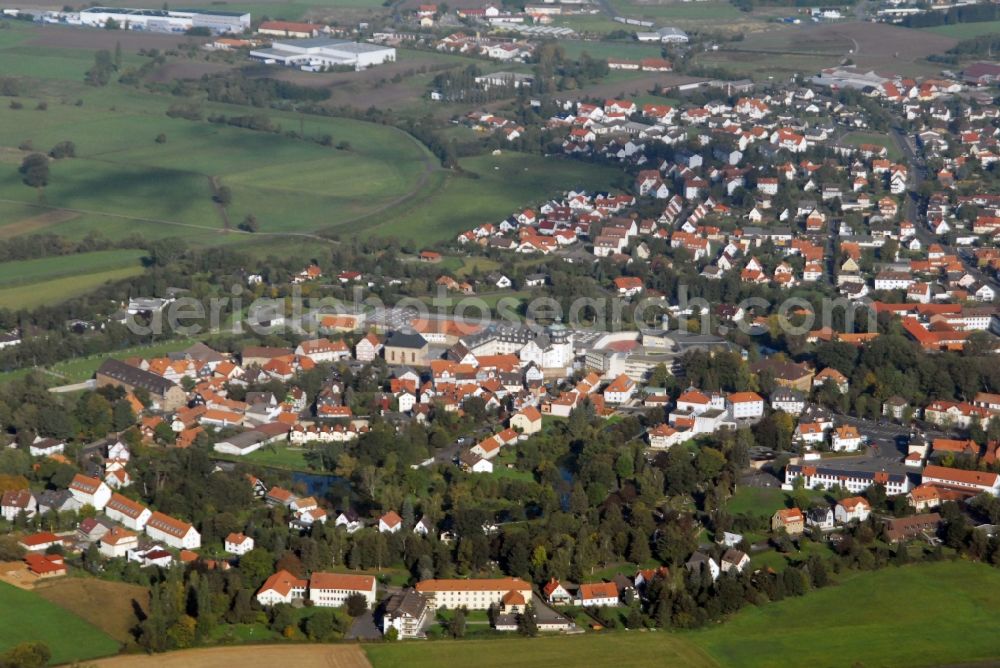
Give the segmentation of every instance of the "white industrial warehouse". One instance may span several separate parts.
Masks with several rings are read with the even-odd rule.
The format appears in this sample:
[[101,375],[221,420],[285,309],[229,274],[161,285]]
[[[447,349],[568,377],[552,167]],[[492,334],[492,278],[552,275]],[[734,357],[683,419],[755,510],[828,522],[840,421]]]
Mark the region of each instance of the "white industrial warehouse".
[[65,14],[67,23],[104,28],[112,21],[122,29],[141,30],[156,32],[185,32],[193,28],[208,28],[213,34],[242,33],[251,27],[251,13],[245,13],[190,9],[179,10],[139,9],[98,7],[91,7],[80,11],[77,15]]
[[351,66],[357,71],[373,66],[396,61],[396,49],[373,44],[326,38],[314,38],[288,41],[275,41],[270,48],[255,50],[250,52],[250,57],[270,64],[279,64],[311,71],[317,71],[332,67]]

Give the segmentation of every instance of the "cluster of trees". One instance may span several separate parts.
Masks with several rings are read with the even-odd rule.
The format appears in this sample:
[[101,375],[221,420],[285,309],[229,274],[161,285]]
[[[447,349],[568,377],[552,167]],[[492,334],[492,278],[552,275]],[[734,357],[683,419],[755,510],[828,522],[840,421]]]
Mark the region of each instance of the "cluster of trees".
[[996,6],[991,4],[973,4],[952,7],[944,11],[928,11],[905,17],[900,24],[912,28],[921,28],[964,23],[987,22],[997,20],[1000,16]]
[[89,85],[100,87],[106,86],[111,80],[114,74],[119,71],[122,65],[123,57],[121,44],[117,43],[114,53],[106,49],[102,49],[95,52],[94,57],[94,64],[89,68],[85,74],[85,82]]

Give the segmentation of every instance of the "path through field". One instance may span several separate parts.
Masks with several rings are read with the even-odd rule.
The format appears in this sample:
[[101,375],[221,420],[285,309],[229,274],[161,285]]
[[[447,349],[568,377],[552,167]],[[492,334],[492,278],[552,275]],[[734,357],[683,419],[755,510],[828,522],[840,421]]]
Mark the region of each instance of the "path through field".
[[293,666],[297,668],[372,668],[359,645],[285,645],[259,645],[224,647],[191,650],[152,655],[130,655],[114,657],[93,662],[97,668],[211,668],[235,666],[239,668],[273,668],[277,666]]

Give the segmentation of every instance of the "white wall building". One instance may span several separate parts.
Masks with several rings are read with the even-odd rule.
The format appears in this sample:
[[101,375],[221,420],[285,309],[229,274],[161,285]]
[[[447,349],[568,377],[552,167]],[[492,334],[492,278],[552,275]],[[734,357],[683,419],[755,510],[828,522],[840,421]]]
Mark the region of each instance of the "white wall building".
[[310,39],[289,41],[274,41],[271,47],[250,52],[250,58],[269,64],[277,64],[312,71],[318,71],[330,68],[349,66],[359,70],[397,60],[395,48],[378,45],[327,38]]
[[159,512],[153,512],[145,526],[145,531],[150,538],[157,541],[161,541],[173,548],[194,550],[199,548],[201,544],[200,534],[196,531],[192,525]]

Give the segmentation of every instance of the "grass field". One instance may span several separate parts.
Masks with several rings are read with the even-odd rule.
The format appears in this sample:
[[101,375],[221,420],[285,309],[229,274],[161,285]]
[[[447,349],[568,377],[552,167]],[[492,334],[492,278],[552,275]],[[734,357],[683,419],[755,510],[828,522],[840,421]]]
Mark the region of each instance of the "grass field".
[[[771,516],[777,509],[789,507],[790,494],[778,488],[769,488],[747,487],[740,486],[736,488],[735,494],[729,500],[726,506],[727,512],[734,515],[741,514],[749,514],[759,516]],[[817,501],[824,498],[824,492],[804,489],[805,494],[810,498]]]
[[[144,346],[135,346],[105,354],[99,354],[58,363],[45,370],[49,372],[46,376],[51,385],[69,384],[83,381],[93,377],[94,373],[104,360],[108,358],[121,359],[134,356],[155,357],[182,350],[195,343],[193,339],[173,339],[168,341]],[[28,374],[33,369],[21,369],[13,372],[0,373],[0,383]]]
[[[164,113],[170,100],[147,96],[141,101],[129,91],[121,91],[123,105],[110,109],[96,100],[81,107],[52,104],[47,111],[0,109],[0,146],[15,147],[26,139],[42,151],[65,139],[76,143],[78,157],[54,162],[44,196],[45,206],[79,213],[81,217],[59,224],[60,233],[81,235],[99,226],[108,237],[135,231],[150,236],[202,234],[214,236],[216,242],[242,240],[246,237],[220,234],[225,224],[212,200],[210,178],[216,178],[234,193],[229,218],[233,226],[251,212],[260,220],[262,233],[311,231],[331,223],[346,222],[371,214],[417,190],[433,164],[427,152],[416,141],[393,128],[344,119],[308,118],[300,121],[307,136],[331,135],[335,141],[348,140],[352,148],[344,151],[278,135],[169,118]],[[9,202],[38,203],[38,193],[22,184],[14,164],[0,171],[0,198]],[[286,127],[300,127],[299,118],[277,114],[270,118]],[[168,141],[159,145],[152,140],[162,132]]]
[[0,582],[0,653],[21,642],[32,640],[45,643],[52,652],[52,664],[87,660],[116,653],[119,649],[119,643],[94,626],[33,592],[25,591]]
[[958,39],[960,40],[971,39],[982,35],[1000,33],[1000,21],[991,21],[987,22],[963,23],[948,25],[944,25],[921,29],[921,31]]
[[594,166],[571,161],[534,155],[505,152],[499,156],[479,156],[461,160],[462,169],[479,176],[474,178],[454,174],[438,175],[440,182],[424,194],[388,211],[369,229],[379,235],[431,241],[451,238],[460,232],[486,222],[498,222],[523,207],[536,204],[571,188],[606,189],[621,185],[622,173],[612,168]]
[[754,668],[794,665],[820,668],[862,665],[868,668],[929,666],[990,660],[1000,656],[993,619],[1000,613],[1000,571],[985,565],[962,562],[942,562],[859,574],[851,573],[842,583],[801,597],[745,610],[720,625],[698,632],[608,632],[572,637],[367,645],[366,651],[375,668],[419,668],[444,665],[462,665],[474,668],[551,666],[555,664],[617,667],[666,665]]
[[902,156],[899,148],[889,136],[883,133],[871,132],[864,132],[856,131],[844,135],[841,140],[843,144],[854,145],[858,145],[866,143],[882,146],[887,149],[887,157],[892,160],[899,160]]
[[49,281],[42,281],[34,284],[22,285],[10,288],[0,288],[0,306],[15,309],[57,304],[95,289],[106,283],[130,278],[142,274],[142,268],[137,265],[132,267],[96,272]]
[[0,263],[0,285],[11,286],[36,283],[65,277],[91,273],[96,271],[137,266],[140,260],[146,253],[141,250],[122,249],[51,257],[31,260]]
[[374,668],[428,668],[442,666],[467,666],[471,668],[522,668],[561,665],[594,668],[622,668],[626,666],[681,666],[695,668],[717,665],[704,652],[678,635],[665,633],[626,633],[622,632],[571,637],[545,637],[533,639],[516,638],[459,642],[449,641],[371,645],[364,647]]
[[773,605],[747,609],[721,626],[702,632],[686,634],[685,638],[703,648],[723,666],[753,668],[786,664],[793,655],[795,665],[822,667],[863,665],[867,668],[879,666],[933,666],[1000,658],[1000,647],[995,634],[995,620],[1000,611],[1000,571],[984,565],[961,562],[913,566],[857,575],[842,584]]
[[307,471],[311,470],[303,455],[305,450],[300,448],[276,447],[272,450],[270,447],[266,447],[244,456],[225,457],[234,461],[240,461],[289,470]]
[[35,593],[50,602],[86,620],[123,645],[131,644],[134,639],[131,632],[138,623],[134,605],[146,610],[148,606],[148,590],[140,586],[94,579],[62,578],[36,586]]
[[644,58],[661,58],[661,50],[659,46],[634,42],[616,41],[601,41],[564,40],[559,43],[563,48],[567,56],[578,60],[584,52],[594,58],[602,59],[615,58],[637,60]]

